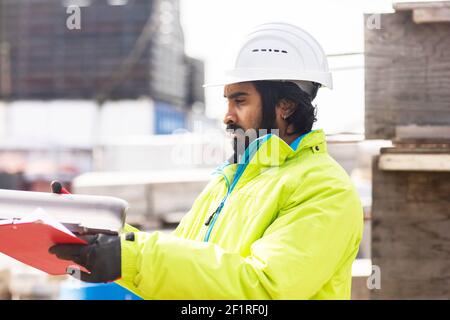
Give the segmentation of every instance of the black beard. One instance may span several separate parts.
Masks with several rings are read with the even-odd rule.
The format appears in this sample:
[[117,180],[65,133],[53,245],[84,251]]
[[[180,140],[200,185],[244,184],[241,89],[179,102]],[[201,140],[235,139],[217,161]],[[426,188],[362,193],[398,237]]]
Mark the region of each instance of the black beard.
[[233,150],[233,154],[231,158],[229,160],[230,163],[241,163],[242,161],[242,157],[245,151],[248,147],[252,141],[250,141],[249,137],[245,136],[246,137],[242,137],[236,138],[238,137],[233,137],[232,142]]

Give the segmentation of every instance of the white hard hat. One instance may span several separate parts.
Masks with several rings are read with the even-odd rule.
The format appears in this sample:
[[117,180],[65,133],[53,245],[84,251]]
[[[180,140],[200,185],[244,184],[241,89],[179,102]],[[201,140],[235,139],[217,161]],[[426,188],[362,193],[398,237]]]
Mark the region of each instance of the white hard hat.
[[204,84],[204,87],[224,85],[241,82],[264,80],[276,80],[296,82],[301,87],[299,84],[307,82],[315,82],[332,89],[332,77],[329,71],[326,55],[318,42],[308,33],[299,27],[285,23],[267,23],[256,27],[247,35],[237,55],[234,65],[234,69],[227,71],[224,78],[217,82]]

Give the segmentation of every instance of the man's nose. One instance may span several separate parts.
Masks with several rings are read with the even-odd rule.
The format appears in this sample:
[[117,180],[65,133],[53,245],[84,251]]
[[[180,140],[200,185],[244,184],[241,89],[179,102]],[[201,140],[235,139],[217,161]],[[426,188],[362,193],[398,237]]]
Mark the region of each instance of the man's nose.
[[225,114],[224,120],[223,118],[223,122],[225,125],[234,124],[236,123],[236,116],[234,115],[229,111]]

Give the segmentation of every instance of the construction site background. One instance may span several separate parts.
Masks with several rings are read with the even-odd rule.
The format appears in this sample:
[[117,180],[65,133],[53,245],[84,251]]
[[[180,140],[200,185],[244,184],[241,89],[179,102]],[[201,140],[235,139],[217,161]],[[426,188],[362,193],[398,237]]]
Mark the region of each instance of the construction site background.
[[[205,95],[202,85],[211,68],[203,60],[186,55],[186,47],[191,47],[184,29],[198,30],[198,25],[206,22],[185,20],[194,15],[185,0],[122,0],[118,1],[58,0],[0,0],[0,188],[49,192],[50,181],[58,179],[73,193],[117,196],[131,203],[126,221],[146,231],[173,230],[206,184],[213,169],[224,161],[231,150],[218,114],[224,109],[211,95],[222,97],[222,92],[212,90]],[[450,298],[449,250],[450,210],[449,160],[450,148],[450,55],[450,1],[402,3],[378,0],[380,11],[354,10],[350,5],[324,1],[325,7],[340,13],[328,18],[337,20],[336,27],[352,34],[355,25],[344,18],[346,14],[356,17],[359,39],[327,31],[316,22],[305,21],[325,44],[335,85],[334,91],[320,90],[317,101],[319,119],[314,128],[323,128],[327,134],[329,152],[345,169],[356,186],[364,208],[364,235],[353,271],[352,299],[379,299]],[[89,299],[87,292],[96,288],[75,282],[67,277],[52,277],[0,254],[0,299]],[[71,30],[66,27],[67,7],[75,4],[81,7],[82,30]],[[98,287],[98,294],[117,299],[135,299],[131,294]],[[283,3],[288,8],[319,13],[313,2]],[[275,3],[262,5],[261,18],[272,9],[272,18],[282,11]],[[381,288],[371,285],[378,269],[381,273]],[[206,2],[195,4],[212,10]],[[226,49],[217,47],[210,48],[214,53]]]

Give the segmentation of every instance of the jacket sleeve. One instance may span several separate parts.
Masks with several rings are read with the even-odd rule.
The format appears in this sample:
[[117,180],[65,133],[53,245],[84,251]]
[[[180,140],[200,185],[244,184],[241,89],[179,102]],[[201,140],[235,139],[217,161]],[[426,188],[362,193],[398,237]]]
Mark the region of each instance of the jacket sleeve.
[[353,189],[336,187],[323,189],[313,187],[306,193],[296,192],[267,229],[263,236],[251,245],[250,255],[244,257],[235,252],[229,252],[215,244],[183,239],[172,234],[136,232],[135,241],[126,241],[122,238],[122,278],[118,283],[146,299],[309,299],[333,276],[336,271],[349,257],[349,251],[355,256],[361,237],[361,229],[362,213],[359,201]]

